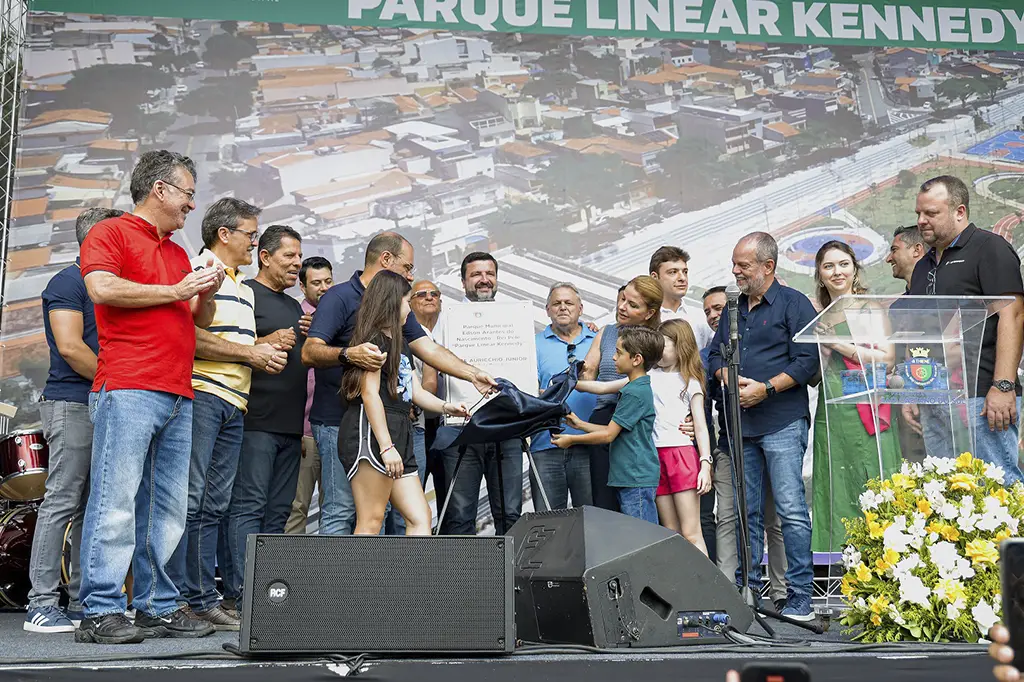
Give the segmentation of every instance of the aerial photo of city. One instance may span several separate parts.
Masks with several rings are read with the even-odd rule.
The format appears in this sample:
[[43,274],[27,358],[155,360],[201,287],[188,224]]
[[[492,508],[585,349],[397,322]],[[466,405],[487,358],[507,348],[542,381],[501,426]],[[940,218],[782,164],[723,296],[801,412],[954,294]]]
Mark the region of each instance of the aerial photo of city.
[[972,218],[1024,248],[1024,53],[905,48],[876,49],[493,33],[32,13],[23,68],[20,140],[0,355],[0,392],[20,408],[15,424],[32,425],[47,366],[40,297],[48,279],[78,255],[72,223],[84,206],[130,207],[127,181],[135,158],[147,149],[168,148],[192,156],[199,168],[197,211],[179,238],[191,255],[199,251],[200,214],[215,199],[232,194],[264,207],[261,224],[290,224],[303,234],[305,255],[321,254],[333,261],[337,280],[358,266],[367,237],[383,229],[399,229],[416,245],[417,275],[434,277],[447,295],[461,297],[457,264],[468,250],[491,249],[501,264],[499,299],[533,301],[538,325],[548,323],[542,304],[551,282],[571,279],[583,292],[585,318],[601,323],[611,317],[617,286],[647,269],[649,255],[659,244],[679,244],[691,253],[689,304],[699,305],[702,289],[729,281],[731,246],[746,231],[768,230],[780,241],[780,275],[789,284],[810,292],[814,251],[825,239],[839,237],[854,245],[867,267],[867,282],[875,294],[903,291],[883,261],[893,229],[913,221],[916,186],[928,176],[951,171],[973,185]]

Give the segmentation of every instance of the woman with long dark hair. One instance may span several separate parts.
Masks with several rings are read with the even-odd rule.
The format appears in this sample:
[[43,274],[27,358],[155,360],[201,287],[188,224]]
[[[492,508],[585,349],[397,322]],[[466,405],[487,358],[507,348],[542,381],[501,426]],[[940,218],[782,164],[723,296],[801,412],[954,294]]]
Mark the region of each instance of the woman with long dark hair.
[[431,531],[431,514],[419,480],[412,439],[412,404],[428,412],[468,417],[466,405],[447,403],[422,389],[414,371],[411,352],[403,338],[402,327],[410,312],[410,283],[403,277],[386,269],[376,274],[367,288],[359,308],[350,346],[371,342],[385,353],[385,363],[379,370],[370,372],[354,366],[346,370],[341,383],[342,397],[346,406],[339,433],[339,457],[350,479],[356,510],[356,534],[379,535],[389,499],[406,520],[406,535],[429,535]]
[[[819,388],[817,409],[815,414],[812,486],[812,547],[817,552],[840,552],[846,545],[846,530],[842,519],[861,516],[859,497],[869,479],[889,476],[899,470],[901,463],[900,448],[889,405],[826,405],[826,400],[843,395],[842,372],[848,370],[871,374],[878,363],[886,363],[891,371],[895,355],[893,344],[837,342],[822,344],[822,383]],[[867,293],[862,281],[862,268],[853,249],[845,242],[833,240],[822,245],[815,258],[816,308],[821,312],[840,296]],[[870,340],[870,336],[886,335],[884,311],[868,303],[858,303],[833,317],[831,329],[822,326],[818,331],[843,338]]]

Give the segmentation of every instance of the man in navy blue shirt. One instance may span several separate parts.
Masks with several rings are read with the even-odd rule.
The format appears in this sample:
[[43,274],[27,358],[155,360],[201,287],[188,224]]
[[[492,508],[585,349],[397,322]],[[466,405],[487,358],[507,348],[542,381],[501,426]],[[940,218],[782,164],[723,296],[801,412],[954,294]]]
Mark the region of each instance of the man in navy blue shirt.
[[[93,302],[89,299],[77,258],[75,264],[62,270],[52,278],[42,293],[44,330],[49,349],[50,365],[40,410],[44,437],[49,445],[49,468],[46,484],[46,494],[38,512],[29,571],[32,586],[29,605],[23,629],[35,633],[71,633],[83,616],[79,600],[80,576],[78,552],[81,546],[82,521],[89,483],[93,430],[88,408],[88,397],[97,368],[98,341]],[[65,528],[73,517],[70,599],[67,612],[59,607],[59,587]],[[121,216],[122,210],[93,208],[82,212],[76,222],[76,235],[80,246],[94,224],[108,218]]]
[[[346,366],[353,365],[372,371],[381,368],[385,356],[374,344],[366,343],[352,347],[347,346],[355,327],[356,316],[366,287],[379,271],[388,270],[404,276],[412,283],[414,276],[414,256],[412,244],[396,232],[384,232],[373,237],[367,245],[363,270],[355,272],[348,281],[334,286],[321,297],[302,351],[302,364],[316,368],[314,396],[309,419],[321,459],[321,483],[324,487],[324,503],[321,511],[320,530],[321,534],[351,534],[354,528],[355,507],[349,482],[338,457],[338,435],[343,409],[340,393],[341,378]],[[411,313],[403,328],[404,337],[416,357],[439,371],[472,382],[483,394],[496,384],[490,375],[466,363],[430,339]]]
[[[788,599],[782,615],[805,622],[815,618],[811,604],[813,574],[810,521],[801,470],[808,440],[809,416],[807,385],[820,369],[817,348],[812,344],[797,344],[792,338],[817,315],[809,299],[797,290],[779,284],[774,277],[779,247],[768,233],[754,232],[742,238],[733,251],[733,273],[741,292],[738,305],[740,348],[739,385],[743,442],[743,456],[751,551],[750,584],[756,594],[760,590],[766,492],[770,486],[781,522],[787,562]],[[709,370],[716,380],[727,382],[727,364],[719,349],[729,339],[729,323],[726,317],[716,331],[708,357]]]

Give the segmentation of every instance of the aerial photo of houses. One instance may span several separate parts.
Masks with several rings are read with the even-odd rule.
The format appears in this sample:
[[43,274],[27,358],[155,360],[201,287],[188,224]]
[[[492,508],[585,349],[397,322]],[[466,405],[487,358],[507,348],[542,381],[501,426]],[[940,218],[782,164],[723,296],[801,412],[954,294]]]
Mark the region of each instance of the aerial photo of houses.
[[[815,250],[828,237],[842,234],[868,266],[868,283],[875,294],[903,291],[883,261],[893,229],[913,221],[916,186],[927,176],[951,171],[973,184],[972,218],[1024,249],[1024,53],[882,48],[877,49],[489,33],[33,13],[23,67],[20,136],[0,357],[0,392],[20,408],[14,424],[32,425],[48,362],[39,296],[49,278],[77,256],[73,222],[84,206],[129,208],[128,183],[133,160],[146,149],[167,148],[192,156],[199,168],[197,214],[219,197],[231,194],[264,206],[261,224],[290,224],[303,234],[305,255],[326,255],[342,280],[359,264],[367,237],[383,229],[399,229],[415,243],[418,275],[434,277],[447,295],[462,294],[457,267],[466,250],[492,249],[501,265],[499,299],[532,301],[538,325],[548,323],[542,305],[551,282],[571,279],[583,292],[585,318],[601,323],[611,316],[617,286],[646,269],[650,253],[661,244],[676,244],[690,251],[691,305],[699,305],[702,289],[729,281],[731,247],[740,235],[760,228],[780,240],[780,271],[787,283],[809,292]],[[190,254],[198,253],[200,217],[194,214],[179,238]]]

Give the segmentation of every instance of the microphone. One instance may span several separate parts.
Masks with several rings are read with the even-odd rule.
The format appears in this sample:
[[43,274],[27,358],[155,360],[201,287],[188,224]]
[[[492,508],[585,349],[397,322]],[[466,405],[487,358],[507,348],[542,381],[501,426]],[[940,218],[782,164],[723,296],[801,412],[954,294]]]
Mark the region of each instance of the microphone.
[[729,312],[730,334],[730,341],[734,343],[738,343],[738,300],[740,293],[739,287],[734,282],[726,287],[725,293],[726,293]]

